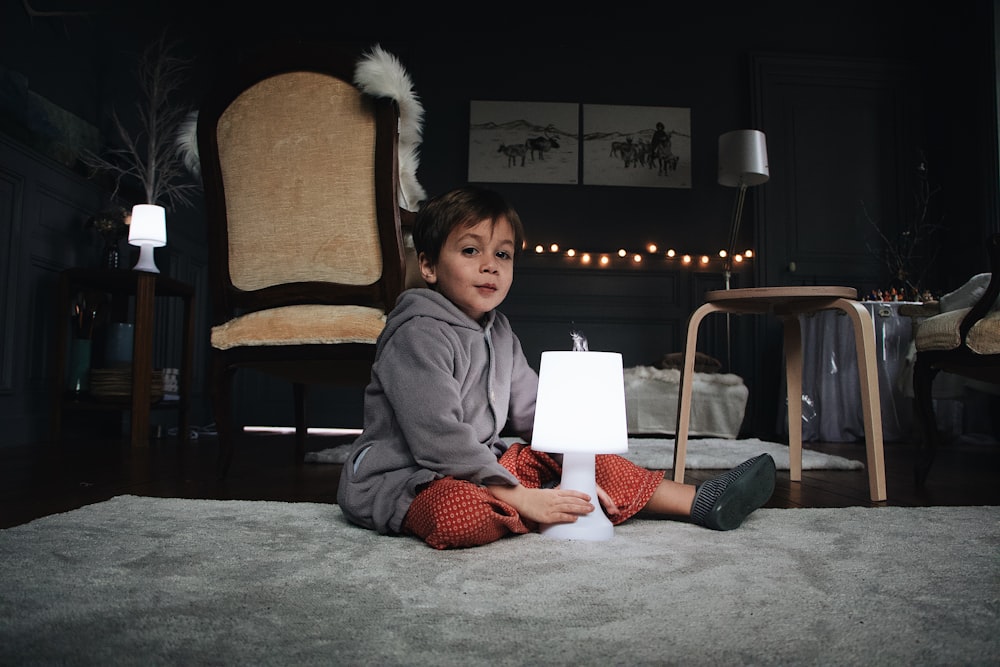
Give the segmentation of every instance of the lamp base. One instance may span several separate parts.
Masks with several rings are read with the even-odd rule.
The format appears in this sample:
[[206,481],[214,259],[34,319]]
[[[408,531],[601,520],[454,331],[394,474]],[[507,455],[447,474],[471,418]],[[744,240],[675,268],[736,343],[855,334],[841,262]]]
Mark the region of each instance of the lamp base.
[[595,455],[591,453],[564,453],[563,458],[561,488],[578,490],[589,495],[596,508],[587,515],[581,516],[573,523],[546,524],[540,527],[540,533],[545,536],[560,539],[592,541],[608,541],[614,536],[614,527],[602,509],[597,494],[595,474]]
[[140,255],[138,260],[132,270],[155,273],[161,273],[155,264],[154,249],[153,245],[142,245],[140,248]]

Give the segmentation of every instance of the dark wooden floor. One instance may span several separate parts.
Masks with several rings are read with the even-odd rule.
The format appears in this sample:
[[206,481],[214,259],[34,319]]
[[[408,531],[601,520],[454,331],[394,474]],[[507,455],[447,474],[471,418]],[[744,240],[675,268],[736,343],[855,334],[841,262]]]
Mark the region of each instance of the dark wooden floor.
[[[223,482],[215,476],[217,440],[206,436],[182,446],[174,437],[155,441],[148,447],[133,450],[121,440],[68,439],[59,444],[41,444],[30,447],[0,447],[0,529],[125,494],[166,497],[335,503],[340,465],[295,463],[292,437],[284,435],[244,435],[238,444],[231,472]],[[866,471],[804,471],[802,482],[790,483],[787,471],[779,471],[777,488],[768,506],[781,508],[806,507],[974,505],[1000,505],[1000,446],[964,437],[940,452],[925,488],[916,490],[913,480],[914,449],[910,444],[889,443],[885,444],[888,502],[870,503]],[[808,448],[864,461],[864,443],[806,444]],[[321,449],[346,441],[342,438],[313,437],[309,449]],[[695,482],[717,475],[718,471],[688,471],[686,482]]]

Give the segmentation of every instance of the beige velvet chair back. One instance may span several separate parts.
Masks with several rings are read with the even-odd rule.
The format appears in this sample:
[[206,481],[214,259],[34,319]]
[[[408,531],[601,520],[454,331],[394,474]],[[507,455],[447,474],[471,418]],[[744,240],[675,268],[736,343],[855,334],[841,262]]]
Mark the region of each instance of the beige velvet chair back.
[[367,285],[382,277],[381,250],[376,222],[374,166],[375,123],[371,100],[364,98],[352,84],[325,74],[301,71],[276,75],[259,82],[238,96],[220,118],[217,131],[229,231],[229,268],[233,286],[245,291],[289,283],[311,281]]

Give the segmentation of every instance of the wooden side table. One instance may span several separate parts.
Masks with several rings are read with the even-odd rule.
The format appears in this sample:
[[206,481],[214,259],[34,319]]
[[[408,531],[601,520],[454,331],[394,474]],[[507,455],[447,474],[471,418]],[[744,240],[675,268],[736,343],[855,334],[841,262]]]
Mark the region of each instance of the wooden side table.
[[705,316],[712,313],[726,313],[760,315],[773,314],[782,321],[786,374],[787,397],[794,399],[788,401],[790,480],[800,482],[802,473],[801,397],[802,393],[802,339],[799,315],[835,308],[849,316],[853,329],[864,424],[871,501],[886,501],[886,487],[882,428],[873,321],[871,315],[857,299],[857,291],[852,288],[833,286],[789,286],[706,291],[705,302],[689,316],[678,398],[677,421],[673,471],[674,481],[683,482],[686,450],[692,404],[692,386],[699,325]]
[[[133,447],[146,446],[150,440],[150,409],[176,409],[178,413],[179,436],[185,441],[189,438],[188,417],[193,358],[194,322],[194,287],[163,275],[141,271],[71,268],[60,273],[56,303],[56,330],[53,354],[55,366],[52,378],[52,433],[55,440],[61,438],[63,410],[131,410],[130,442]],[[67,371],[67,318],[71,310],[73,295],[80,290],[93,290],[134,299],[134,336],[131,375],[132,388],[130,401],[102,401],[85,396],[68,396],[64,387]],[[182,298],[184,306],[182,354],[177,401],[162,401],[153,405],[151,391],[155,300],[160,297]]]

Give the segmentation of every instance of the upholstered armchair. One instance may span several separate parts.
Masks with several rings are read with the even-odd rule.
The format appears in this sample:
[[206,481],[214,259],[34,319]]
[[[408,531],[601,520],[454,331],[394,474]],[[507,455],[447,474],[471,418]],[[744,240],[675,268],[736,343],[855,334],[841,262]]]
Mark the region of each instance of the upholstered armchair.
[[368,383],[377,340],[389,311],[404,288],[405,270],[400,205],[399,104],[389,97],[367,94],[354,83],[355,59],[328,45],[291,42],[264,48],[219,77],[199,112],[197,132],[206,203],[212,309],[210,388],[220,444],[220,474],[225,474],[232,459],[237,428],[233,412],[233,381],[236,370],[248,368],[289,381],[293,390],[297,455],[302,459],[307,431],[304,409],[306,385],[317,384],[363,387]]
[[975,276],[959,289],[942,297],[936,307],[929,311],[927,305],[908,313],[915,316],[924,315],[928,317],[916,321],[914,336],[915,356],[913,375],[914,406],[917,423],[921,429],[919,453],[914,478],[919,486],[925,483],[938,447],[943,439],[937,427],[932,391],[935,378],[941,370],[966,378],[984,389],[1000,393],[1000,309],[997,304],[1000,293],[1000,234],[994,234],[987,241],[991,272]]

